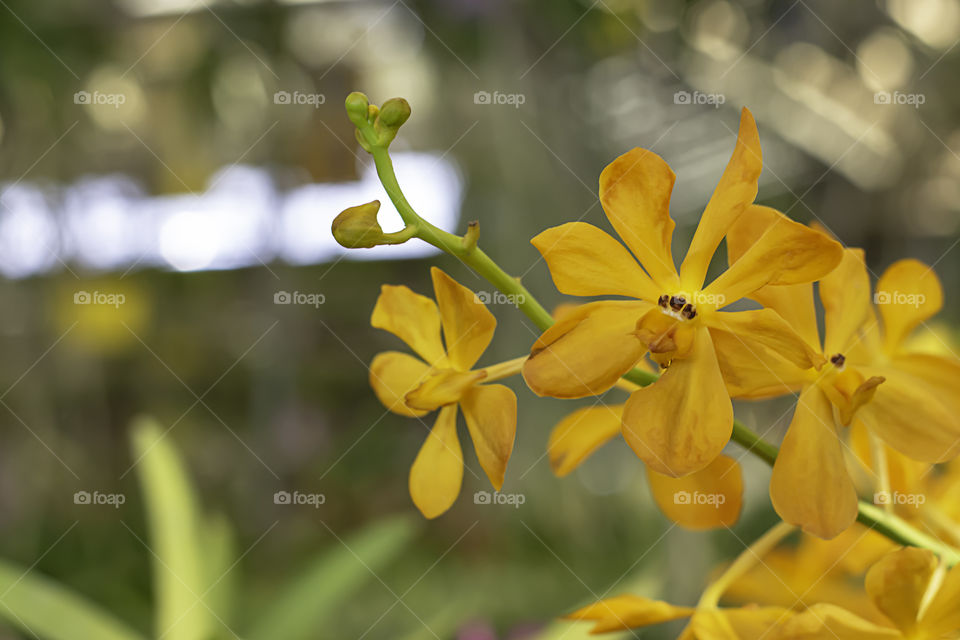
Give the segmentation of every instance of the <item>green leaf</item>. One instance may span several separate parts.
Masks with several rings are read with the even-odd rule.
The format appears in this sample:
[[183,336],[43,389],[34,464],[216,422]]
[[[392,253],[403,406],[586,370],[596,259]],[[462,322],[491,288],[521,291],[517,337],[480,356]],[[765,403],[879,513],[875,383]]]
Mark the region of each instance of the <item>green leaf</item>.
[[38,636],[45,640],[144,640],[144,637],[94,604],[51,579],[12,564],[0,560],[0,616],[31,637]]
[[375,523],[342,541],[333,542],[334,547],[317,557],[302,574],[279,592],[273,603],[255,619],[254,627],[245,635],[246,640],[299,640],[336,635],[336,618],[341,606],[355,596],[356,592],[407,547],[415,531],[413,523],[408,518],[395,518]]
[[234,532],[228,519],[222,514],[205,517],[201,537],[201,542],[203,549],[204,569],[208,593],[204,599],[217,619],[221,622],[221,634],[231,638],[234,634],[222,625],[232,625],[233,609],[239,574],[239,569],[236,565],[236,548]]
[[200,517],[198,501],[183,462],[169,436],[156,421],[149,418],[138,418],[132,428],[132,451],[142,488],[150,534],[145,542],[150,548],[153,558],[153,576],[156,605],[155,623],[156,635],[167,640],[206,640],[214,634],[219,624],[204,596],[211,582],[206,579],[204,551],[199,526]]

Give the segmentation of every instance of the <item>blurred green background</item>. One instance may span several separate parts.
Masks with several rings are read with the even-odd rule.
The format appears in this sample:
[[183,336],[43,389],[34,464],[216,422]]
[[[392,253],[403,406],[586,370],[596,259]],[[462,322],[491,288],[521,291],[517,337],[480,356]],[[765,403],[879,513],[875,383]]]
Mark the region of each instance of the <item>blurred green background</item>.
[[[463,493],[454,508],[436,521],[422,523],[407,495],[406,474],[426,433],[421,423],[385,413],[367,386],[367,365],[376,353],[401,344],[367,323],[381,283],[403,283],[429,294],[429,264],[437,264],[469,288],[491,290],[456,261],[409,245],[347,255],[333,244],[328,225],[342,208],[381,196],[342,109],[346,93],[361,89],[376,103],[397,95],[408,98],[414,112],[395,144],[397,169],[415,207],[458,233],[479,218],[483,248],[550,306],[562,301],[528,238],[548,226],[579,219],[607,227],[595,191],[604,164],[635,145],[656,150],[679,175],[673,198],[677,247],[684,247],[732,149],[740,105],[757,116],[765,159],[759,199],[804,222],[819,221],[848,245],[865,247],[873,274],[909,255],[935,265],[949,295],[941,319],[946,336],[957,311],[960,150],[959,1],[567,0],[320,1],[0,0],[0,275],[0,556],[32,575],[53,577],[145,635],[153,630],[154,554],[129,426],[136,415],[150,414],[182,457],[203,508],[230,522],[237,562],[228,573],[244,585],[214,637],[245,637],[272,596],[326,552],[340,548],[357,532],[395,516],[411,518],[402,545],[375,569],[350,553],[337,571],[364,578],[305,638],[455,638],[470,640],[535,637],[555,617],[595,598],[631,590],[692,604],[714,564],[733,555],[775,519],[766,497],[767,468],[745,459],[746,508],[737,528],[706,534],[674,529],[652,505],[638,459],[620,442],[611,443],[565,480],[552,477],[544,452],[550,427],[580,403],[537,399],[517,380],[509,381],[520,399],[518,436],[504,491],[526,496],[521,507],[474,504],[473,492],[488,488],[469,445]],[[481,365],[522,355],[537,335],[531,323],[509,305],[493,305],[501,329]],[[743,421],[778,442],[789,401],[737,408]],[[324,495],[322,506],[274,504],[278,490]],[[78,490],[126,496],[121,506],[74,503]],[[319,293],[322,305],[275,304],[280,292]],[[11,625],[0,638],[35,637]],[[0,589],[0,617],[12,619]]]

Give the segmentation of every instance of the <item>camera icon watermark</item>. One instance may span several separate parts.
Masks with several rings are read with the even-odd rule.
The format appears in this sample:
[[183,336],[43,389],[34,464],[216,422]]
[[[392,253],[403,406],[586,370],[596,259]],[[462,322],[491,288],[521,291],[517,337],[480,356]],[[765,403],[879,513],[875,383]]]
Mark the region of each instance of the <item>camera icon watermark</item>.
[[481,105],[508,105],[517,108],[526,103],[526,98],[525,94],[517,93],[503,93],[498,91],[490,92],[482,90],[473,93],[474,104]]
[[306,505],[311,506],[316,509],[326,502],[325,494],[317,493],[302,493],[298,491],[290,492],[281,490],[274,493],[273,500],[274,504],[281,505]]
[[926,98],[925,94],[919,93],[905,93],[897,91],[891,92],[881,91],[874,94],[874,103],[878,105],[902,105],[911,106],[917,108],[926,102]]
[[305,305],[312,306],[316,308],[325,303],[325,295],[321,293],[307,293],[296,291],[292,292],[282,291],[276,291],[273,297],[274,304],[281,305]]
[[901,305],[912,306],[917,309],[926,302],[926,295],[917,293],[905,293],[897,291],[890,292],[890,291],[879,290],[874,293],[873,301],[875,305]]
[[81,505],[105,505],[112,506],[117,509],[126,502],[126,498],[124,494],[120,493],[102,493],[98,491],[89,492],[89,491],[82,490],[74,493],[73,498],[74,504]]
[[525,494],[514,494],[502,493],[498,491],[490,492],[481,490],[474,493],[474,504],[481,505],[511,505],[518,509],[526,501]]
[[117,109],[125,103],[127,99],[125,94],[121,93],[104,93],[97,91],[90,92],[81,90],[75,93],[73,97],[74,103],[78,105],[90,105],[94,106],[103,105],[112,106]]
[[505,294],[500,291],[479,291],[474,294],[474,302],[480,304],[488,305],[493,304],[505,304],[517,307],[525,303],[526,297],[522,294]]
[[83,290],[74,292],[73,301],[75,305],[102,305],[111,306],[118,308],[125,303],[126,299],[125,295],[120,293],[112,293],[96,291],[90,292]]
[[898,491],[880,491],[873,494],[873,500],[875,505],[902,505],[918,507],[925,503],[926,498],[924,494],[916,494],[902,493]]
[[726,98],[724,94],[720,93],[706,93],[698,91],[691,92],[683,90],[680,90],[674,93],[673,99],[675,104],[680,105],[710,105],[717,109],[726,102]]
[[688,505],[692,506],[707,505],[717,508],[726,503],[726,495],[721,493],[705,493],[698,491],[691,492],[683,490],[674,493],[673,499],[675,504],[680,505]]
[[318,108],[325,103],[325,95],[318,93],[306,93],[298,91],[289,92],[282,90],[274,93],[273,100],[274,104],[281,105],[308,105],[314,108]]

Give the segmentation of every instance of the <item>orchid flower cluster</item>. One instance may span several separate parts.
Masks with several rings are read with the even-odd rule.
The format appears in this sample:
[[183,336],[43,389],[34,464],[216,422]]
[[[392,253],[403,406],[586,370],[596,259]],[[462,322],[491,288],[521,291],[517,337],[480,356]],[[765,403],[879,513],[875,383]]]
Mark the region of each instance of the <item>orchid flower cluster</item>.
[[[461,411],[481,466],[494,489],[501,490],[517,429],[517,396],[498,381],[519,373],[533,394],[562,399],[595,397],[616,387],[627,394],[619,405],[601,401],[573,412],[554,427],[546,447],[554,474],[566,476],[602,445],[620,435],[645,466],[653,499],[668,518],[689,529],[731,527],[741,511],[743,480],[739,462],[723,453],[731,439],[772,466],[769,495],[781,522],[757,540],[708,586],[697,606],[680,606],[636,595],[615,596],[572,613],[571,618],[595,621],[594,633],[690,619],[680,638],[960,638],[960,499],[960,467],[948,464],[960,451],[960,360],[914,347],[913,334],[942,308],[943,289],[932,267],[910,258],[893,263],[872,285],[862,250],[845,247],[823,227],[798,223],[775,209],[755,204],[763,156],[752,112],[743,108],[735,147],[678,267],[672,252],[674,224],[668,207],[676,176],[665,161],[650,150],[635,148],[615,159],[601,172],[598,198],[618,238],[580,220],[549,228],[532,239],[560,293],[592,299],[548,313],[517,279],[510,277],[479,247],[477,222],[459,237],[420,218],[404,197],[389,157],[389,145],[411,113],[407,102],[396,97],[379,108],[355,92],[345,102],[360,146],[372,155],[383,186],[405,222],[404,230],[385,234],[377,222],[378,201],[347,209],[333,221],[333,235],[342,246],[362,248],[419,238],[455,256],[511,298],[543,331],[526,355],[482,368],[476,365],[493,339],[497,322],[478,296],[440,269],[432,267],[433,299],[401,285],[383,285],[370,324],[398,336],[412,350],[377,354],[370,367],[370,385],[389,411],[421,420],[434,413],[433,425],[410,469],[409,490],[414,504],[427,519],[444,514],[458,498],[465,468],[456,419]],[[845,584],[814,602],[777,599],[756,571],[786,552],[812,566],[839,547],[864,558],[866,609],[850,592],[850,573],[835,579]],[[789,426],[779,450],[734,418],[732,399],[760,400],[788,395],[797,397]],[[722,242],[726,245],[727,269],[708,282],[708,270]],[[932,497],[920,506],[889,499],[908,490]],[[676,496],[701,493],[723,497],[714,501],[677,501]],[[801,539],[789,552],[782,545],[789,534]],[[744,602],[746,606],[720,607],[720,598]],[[817,297],[822,307],[823,333],[818,326]]]

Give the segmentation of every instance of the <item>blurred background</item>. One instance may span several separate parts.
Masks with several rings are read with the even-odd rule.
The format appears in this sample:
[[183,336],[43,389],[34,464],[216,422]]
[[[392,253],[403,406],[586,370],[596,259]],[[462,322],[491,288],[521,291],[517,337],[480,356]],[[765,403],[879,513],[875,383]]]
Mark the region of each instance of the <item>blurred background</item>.
[[[851,4],[817,0],[385,0],[223,0],[0,0],[0,558],[60,582],[146,635],[152,628],[151,543],[130,440],[131,419],[149,413],[182,456],[204,508],[221,514],[234,533],[243,596],[214,637],[243,637],[263,599],[318,555],[386,517],[407,515],[419,526],[393,561],[378,565],[310,638],[530,638],[557,616],[600,596],[635,591],[692,605],[715,563],[732,556],[776,519],[766,498],[767,468],[745,459],[746,508],[734,530],[695,534],[673,527],[653,506],[639,461],[622,442],[610,443],[564,480],[553,478],[544,451],[551,426],[580,403],[537,399],[517,380],[508,381],[520,398],[518,438],[503,491],[526,496],[522,506],[474,504],[473,492],[488,488],[467,441],[468,470],[459,503],[438,520],[422,524],[407,495],[406,474],[427,432],[422,423],[385,413],[367,385],[367,364],[379,350],[402,348],[392,336],[369,328],[369,316],[382,283],[404,284],[429,295],[429,265],[437,264],[471,289],[491,289],[459,264],[417,243],[347,253],[332,242],[329,223],[345,207],[380,198],[388,231],[400,226],[342,110],[346,94],[361,89],[376,103],[403,95],[414,111],[393,147],[400,181],[421,215],[458,234],[477,218],[484,249],[550,306],[562,302],[529,238],[547,226],[580,219],[606,227],[595,189],[604,164],[635,145],[656,150],[679,175],[673,198],[677,248],[684,246],[733,148],[740,106],[748,105],[758,119],[765,160],[759,199],[804,222],[819,221],[848,245],[864,247],[873,273],[908,255],[935,265],[948,293],[958,286],[960,212],[960,0],[888,0]],[[481,365],[522,355],[538,333],[510,304],[492,305],[501,327]],[[737,408],[742,420],[779,441],[786,402]],[[276,505],[277,491],[324,495],[322,505]],[[126,496],[120,506],[75,503],[82,491]],[[949,295],[938,329],[949,335],[958,303]],[[0,638],[36,637],[28,630],[4,622]],[[361,554],[346,557],[347,571],[364,567]],[[672,637],[672,629],[641,636]]]

